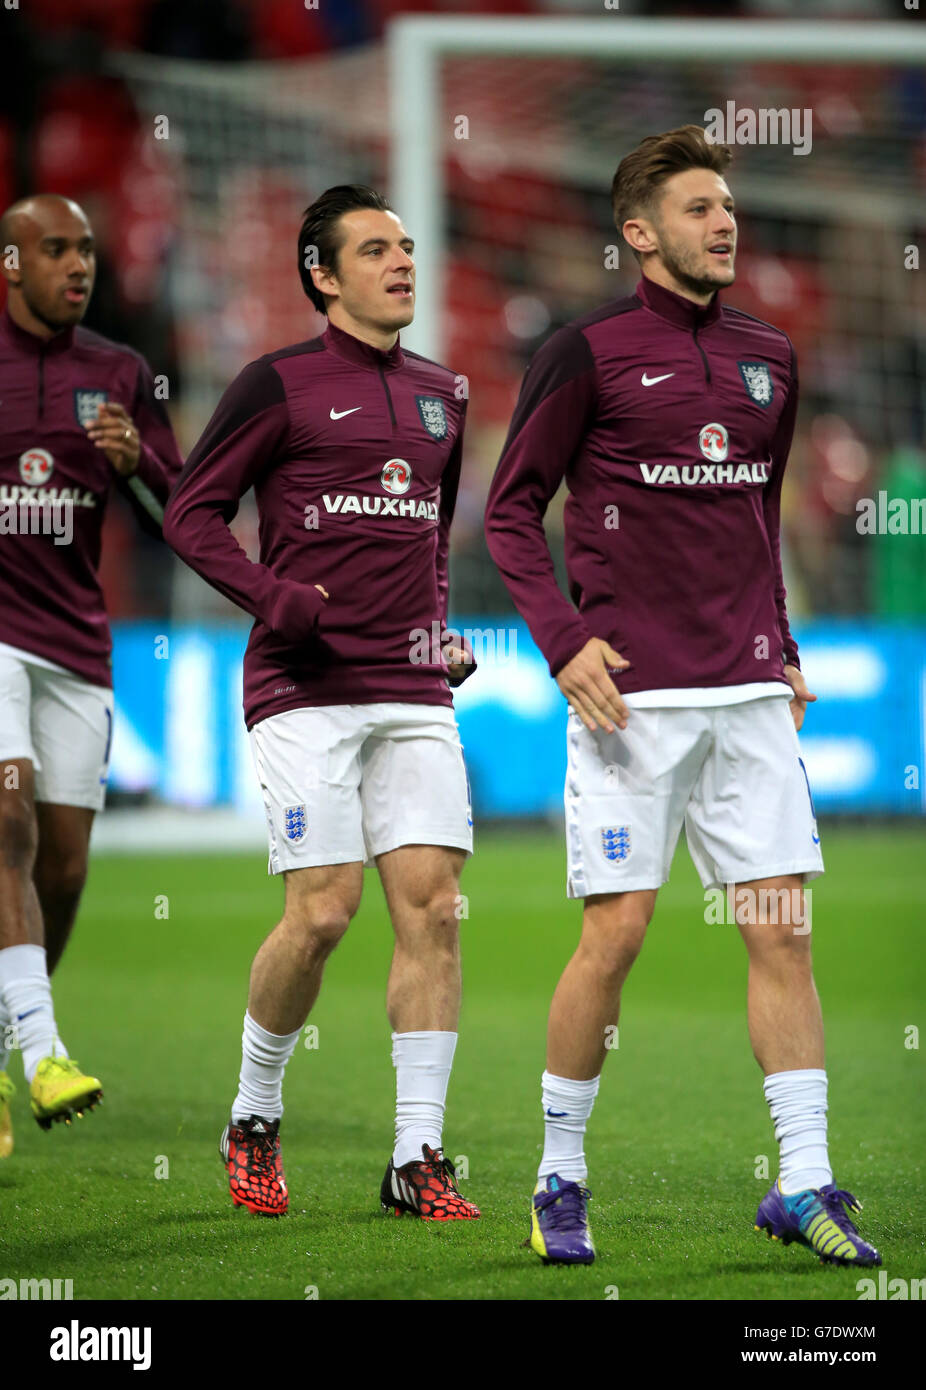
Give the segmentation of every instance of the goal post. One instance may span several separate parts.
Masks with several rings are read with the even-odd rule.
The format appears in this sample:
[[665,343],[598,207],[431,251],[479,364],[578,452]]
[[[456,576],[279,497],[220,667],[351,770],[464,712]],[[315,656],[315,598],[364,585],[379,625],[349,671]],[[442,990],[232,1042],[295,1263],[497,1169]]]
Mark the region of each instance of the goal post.
[[442,271],[446,202],[443,162],[453,138],[441,98],[441,62],[448,57],[584,58],[624,66],[652,62],[665,63],[720,62],[849,65],[922,66],[926,60],[926,32],[902,21],[893,22],[627,19],[616,10],[600,18],[561,18],[404,15],[393,20],[387,32],[387,60],[390,104],[392,200],[416,240],[417,305],[415,323],[402,335],[416,351],[440,359],[443,350]]

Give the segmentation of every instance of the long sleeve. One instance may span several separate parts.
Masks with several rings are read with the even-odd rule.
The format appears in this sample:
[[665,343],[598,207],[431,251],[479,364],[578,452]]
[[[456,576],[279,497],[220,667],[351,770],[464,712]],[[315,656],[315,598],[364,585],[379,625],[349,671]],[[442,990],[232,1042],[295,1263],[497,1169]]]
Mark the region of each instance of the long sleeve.
[[160,536],[164,510],[171,488],[182,470],[183,462],[165,407],[155,395],[153,378],[146,362],[139,357],[135,395],[127,409],[139,433],[140,451],[136,472],[129,478],[117,477],[117,483],[133,505],[141,525],[151,533]]
[[[441,479],[436,564],[439,611],[443,631],[447,631],[449,600],[449,567],[450,530],[454,514],[461,473],[466,404],[464,404],[460,427]],[[476,663],[472,649],[465,637],[456,632],[449,632],[449,639],[455,640],[464,652],[466,660],[466,670],[463,676],[451,677],[448,673],[448,682],[452,688],[458,688],[476,670]]]
[[485,521],[488,548],[512,598],[554,675],[578,653],[592,635],[577,611],[559,589],[543,524],[544,516],[589,425],[597,398],[595,366],[590,346],[581,332],[570,327],[559,330],[535,355],[525,375],[503,452],[488,496]]
[[770,450],[771,474],[763,494],[763,507],[767,532],[775,569],[775,600],[784,655],[785,664],[800,666],[797,645],[790,631],[786,602],[786,592],[782,572],[780,549],[780,501],[783,477],[794,433],[799,393],[796,356],[792,345],[791,372],[787,398],[778,423]]
[[440,490],[439,517],[436,563],[440,619],[446,627],[449,599],[449,571],[448,566],[450,542],[450,530],[454,514],[460,479],[462,462],[463,440],[466,417],[464,405],[460,426],[441,479]]
[[289,434],[289,416],[284,387],[279,375],[268,362],[258,361],[247,366],[224,394],[210,422],[188,460],[167,506],[163,531],[169,544],[190,566],[220,592],[288,640],[301,641],[314,632],[325,599],[315,587],[276,577],[268,567],[249,559],[228,528],[241,498],[271,464]]

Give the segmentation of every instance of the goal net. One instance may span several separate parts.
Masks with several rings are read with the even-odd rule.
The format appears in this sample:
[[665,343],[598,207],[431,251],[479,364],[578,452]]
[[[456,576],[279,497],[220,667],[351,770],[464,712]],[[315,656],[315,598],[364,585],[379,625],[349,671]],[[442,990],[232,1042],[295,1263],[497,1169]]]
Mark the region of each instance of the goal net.
[[922,445],[926,404],[926,274],[915,269],[926,221],[926,45],[913,16],[890,24],[771,23],[626,19],[615,12],[605,19],[573,20],[404,17],[393,24],[389,43],[309,62],[217,67],[125,56],[119,66],[146,118],[167,117],[166,151],[181,191],[169,286],[183,372],[182,431],[190,444],[232,376],[253,356],[312,335],[324,325],[301,292],[296,273],[296,233],[303,207],[331,183],[362,181],[384,188],[417,243],[418,309],[406,345],[442,360],[469,380],[468,458],[453,568],[457,605],[474,611],[496,608],[504,598],[478,539],[481,506],[527,360],[554,328],[603,301],[632,292],[639,270],[611,221],[609,188],[617,162],[646,135],[690,122],[707,127],[722,117],[736,150],[729,177],[739,208],[740,248],[730,302],[786,330],[798,350],[803,404],[784,507],[794,608],[855,612],[870,606],[878,581],[855,529],[856,505],[905,449]]

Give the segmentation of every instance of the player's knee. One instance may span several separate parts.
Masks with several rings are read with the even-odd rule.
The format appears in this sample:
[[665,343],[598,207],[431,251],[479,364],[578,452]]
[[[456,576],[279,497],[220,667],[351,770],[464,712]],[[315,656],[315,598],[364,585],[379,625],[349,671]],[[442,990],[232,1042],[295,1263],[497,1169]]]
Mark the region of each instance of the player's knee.
[[809,970],[811,966],[811,933],[809,921],[798,921],[791,923],[762,923],[750,929],[749,951],[752,962],[774,964],[776,968],[790,970]]
[[37,883],[40,898],[66,906],[71,905],[76,908],[86,882],[87,872],[87,857],[82,852],[55,857],[52,861],[45,859]]
[[394,927],[399,945],[414,955],[444,955],[455,958],[459,952],[459,921],[466,904],[454,885],[453,889],[441,889],[424,893],[413,903],[406,903],[404,910],[394,916]]
[[0,867],[23,873],[31,873],[36,857],[38,836],[35,815],[28,803],[18,796],[6,796],[0,802]]
[[589,942],[583,943],[593,956],[596,970],[607,979],[619,984],[625,978],[638,956],[644,941],[648,921],[641,918],[635,921],[621,924],[610,931],[599,933]]
[[459,892],[446,890],[435,894],[429,900],[424,915],[424,925],[429,936],[435,944],[449,951],[455,951],[458,946],[461,909],[462,900]]
[[351,915],[343,906],[331,905],[317,908],[304,914],[299,923],[299,932],[307,959],[311,960],[324,959],[334,951],[349,927]]

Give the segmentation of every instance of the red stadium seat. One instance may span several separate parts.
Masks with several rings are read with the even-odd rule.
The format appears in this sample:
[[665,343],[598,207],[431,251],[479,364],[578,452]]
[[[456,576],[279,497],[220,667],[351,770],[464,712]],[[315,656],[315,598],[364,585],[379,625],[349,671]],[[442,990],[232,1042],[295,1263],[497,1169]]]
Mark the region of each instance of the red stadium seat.
[[149,7],[149,0],[28,0],[28,13],[39,32],[60,31],[91,30],[102,38],[108,46],[132,46],[137,42],[146,12]]
[[55,84],[46,95],[34,140],[33,165],[35,187],[77,197],[86,190],[98,192],[117,187],[130,152],[138,122],[133,105],[119,82],[107,79],[75,78]]
[[13,132],[12,123],[0,117],[0,209],[8,207],[15,197],[15,181]]
[[334,46],[326,18],[324,2],[315,9],[307,9],[301,4],[293,4],[291,0],[258,0],[252,7],[253,37],[256,57],[264,60],[294,58],[330,51]]

